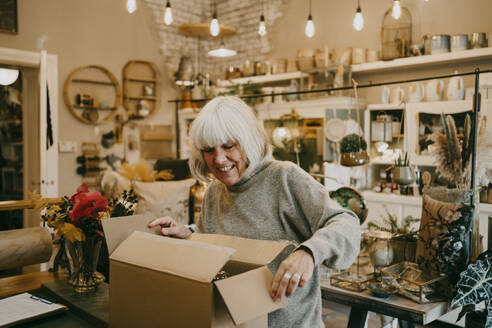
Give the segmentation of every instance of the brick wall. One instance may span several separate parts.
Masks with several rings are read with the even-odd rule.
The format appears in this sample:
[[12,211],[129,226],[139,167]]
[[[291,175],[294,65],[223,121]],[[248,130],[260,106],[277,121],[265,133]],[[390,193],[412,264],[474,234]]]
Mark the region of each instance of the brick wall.
[[[174,22],[169,26],[165,25],[162,18],[167,0],[145,0],[146,4],[153,10],[155,27],[161,38],[161,48],[169,72],[177,72],[180,57],[187,50],[192,58],[195,66],[195,72],[210,73],[212,78],[223,78],[226,68],[231,65],[240,67],[242,62],[246,60],[263,60],[270,51],[270,32],[264,37],[258,36],[258,26],[262,8],[261,0],[217,0],[217,11],[219,23],[237,28],[237,35],[223,39],[227,48],[233,49],[238,52],[237,56],[226,58],[216,58],[207,56],[207,51],[220,47],[221,39],[186,37],[178,33],[178,26],[185,23],[210,22],[212,15],[213,0],[181,0],[171,1]],[[267,32],[271,29],[276,19],[282,16],[285,0],[264,0],[263,5],[267,28]]]

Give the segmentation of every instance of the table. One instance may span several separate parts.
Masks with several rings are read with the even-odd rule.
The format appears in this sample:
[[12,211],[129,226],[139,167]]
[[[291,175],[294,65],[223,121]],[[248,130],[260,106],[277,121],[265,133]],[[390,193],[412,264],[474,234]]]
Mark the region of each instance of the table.
[[369,311],[398,318],[401,328],[413,328],[414,324],[439,326],[440,327],[446,326],[450,327],[455,325],[440,322],[436,322],[435,320],[447,313],[449,309],[449,302],[446,301],[422,304],[417,303],[403,297],[396,295],[392,295],[386,299],[377,298],[371,295],[369,291],[357,292],[347,290],[331,286],[329,280],[321,280],[321,287],[323,299],[350,306],[351,309],[349,317],[348,328],[364,328],[368,312]]
[[69,311],[67,311],[31,321],[16,326],[16,327],[47,328],[67,327],[76,328],[108,327],[109,316],[108,305],[109,289],[108,284],[102,283],[98,286],[98,290],[94,293],[86,294],[82,297],[74,292],[72,287],[66,283],[67,274],[59,272],[37,272],[9,277],[0,279],[0,299],[25,292],[29,292],[35,295],[42,296],[55,300],[69,307]]

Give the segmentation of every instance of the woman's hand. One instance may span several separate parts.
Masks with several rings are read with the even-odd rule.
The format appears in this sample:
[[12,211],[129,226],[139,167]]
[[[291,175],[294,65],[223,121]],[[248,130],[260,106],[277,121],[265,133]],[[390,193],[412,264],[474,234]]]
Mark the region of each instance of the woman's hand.
[[192,232],[188,227],[182,224],[178,224],[175,220],[168,216],[162,217],[156,219],[147,225],[150,229],[156,226],[161,226],[160,232],[161,230],[162,235],[171,237],[180,238],[184,239],[190,236]]
[[272,284],[271,296],[274,301],[279,302],[284,296],[289,297],[293,294],[298,287],[304,287],[311,277],[314,269],[314,260],[310,251],[305,248],[299,248],[287,257],[279,266]]

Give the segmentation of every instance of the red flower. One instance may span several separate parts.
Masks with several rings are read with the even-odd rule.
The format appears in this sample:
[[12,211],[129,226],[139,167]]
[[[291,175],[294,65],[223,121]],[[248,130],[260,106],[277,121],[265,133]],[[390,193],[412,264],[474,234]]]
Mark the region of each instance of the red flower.
[[71,204],[75,203],[75,199],[79,194],[83,193],[87,193],[89,190],[87,185],[85,184],[83,184],[79,186],[76,191],[76,194],[72,195],[70,199],[70,201],[73,203]]
[[77,194],[72,196],[73,207],[69,214],[72,223],[76,225],[81,217],[90,218],[98,218],[99,213],[107,210],[108,203],[107,199],[103,196],[97,191],[84,191],[83,186],[87,187],[86,185],[82,185],[77,191]]

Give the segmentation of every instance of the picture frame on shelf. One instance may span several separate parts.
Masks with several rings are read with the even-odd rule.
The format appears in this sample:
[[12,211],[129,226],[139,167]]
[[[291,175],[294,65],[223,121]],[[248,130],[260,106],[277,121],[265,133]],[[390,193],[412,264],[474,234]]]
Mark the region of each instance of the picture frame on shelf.
[[10,34],[18,34],[18,25],[17,4],[17,0],[4,0],[0,2],[0,32]]

